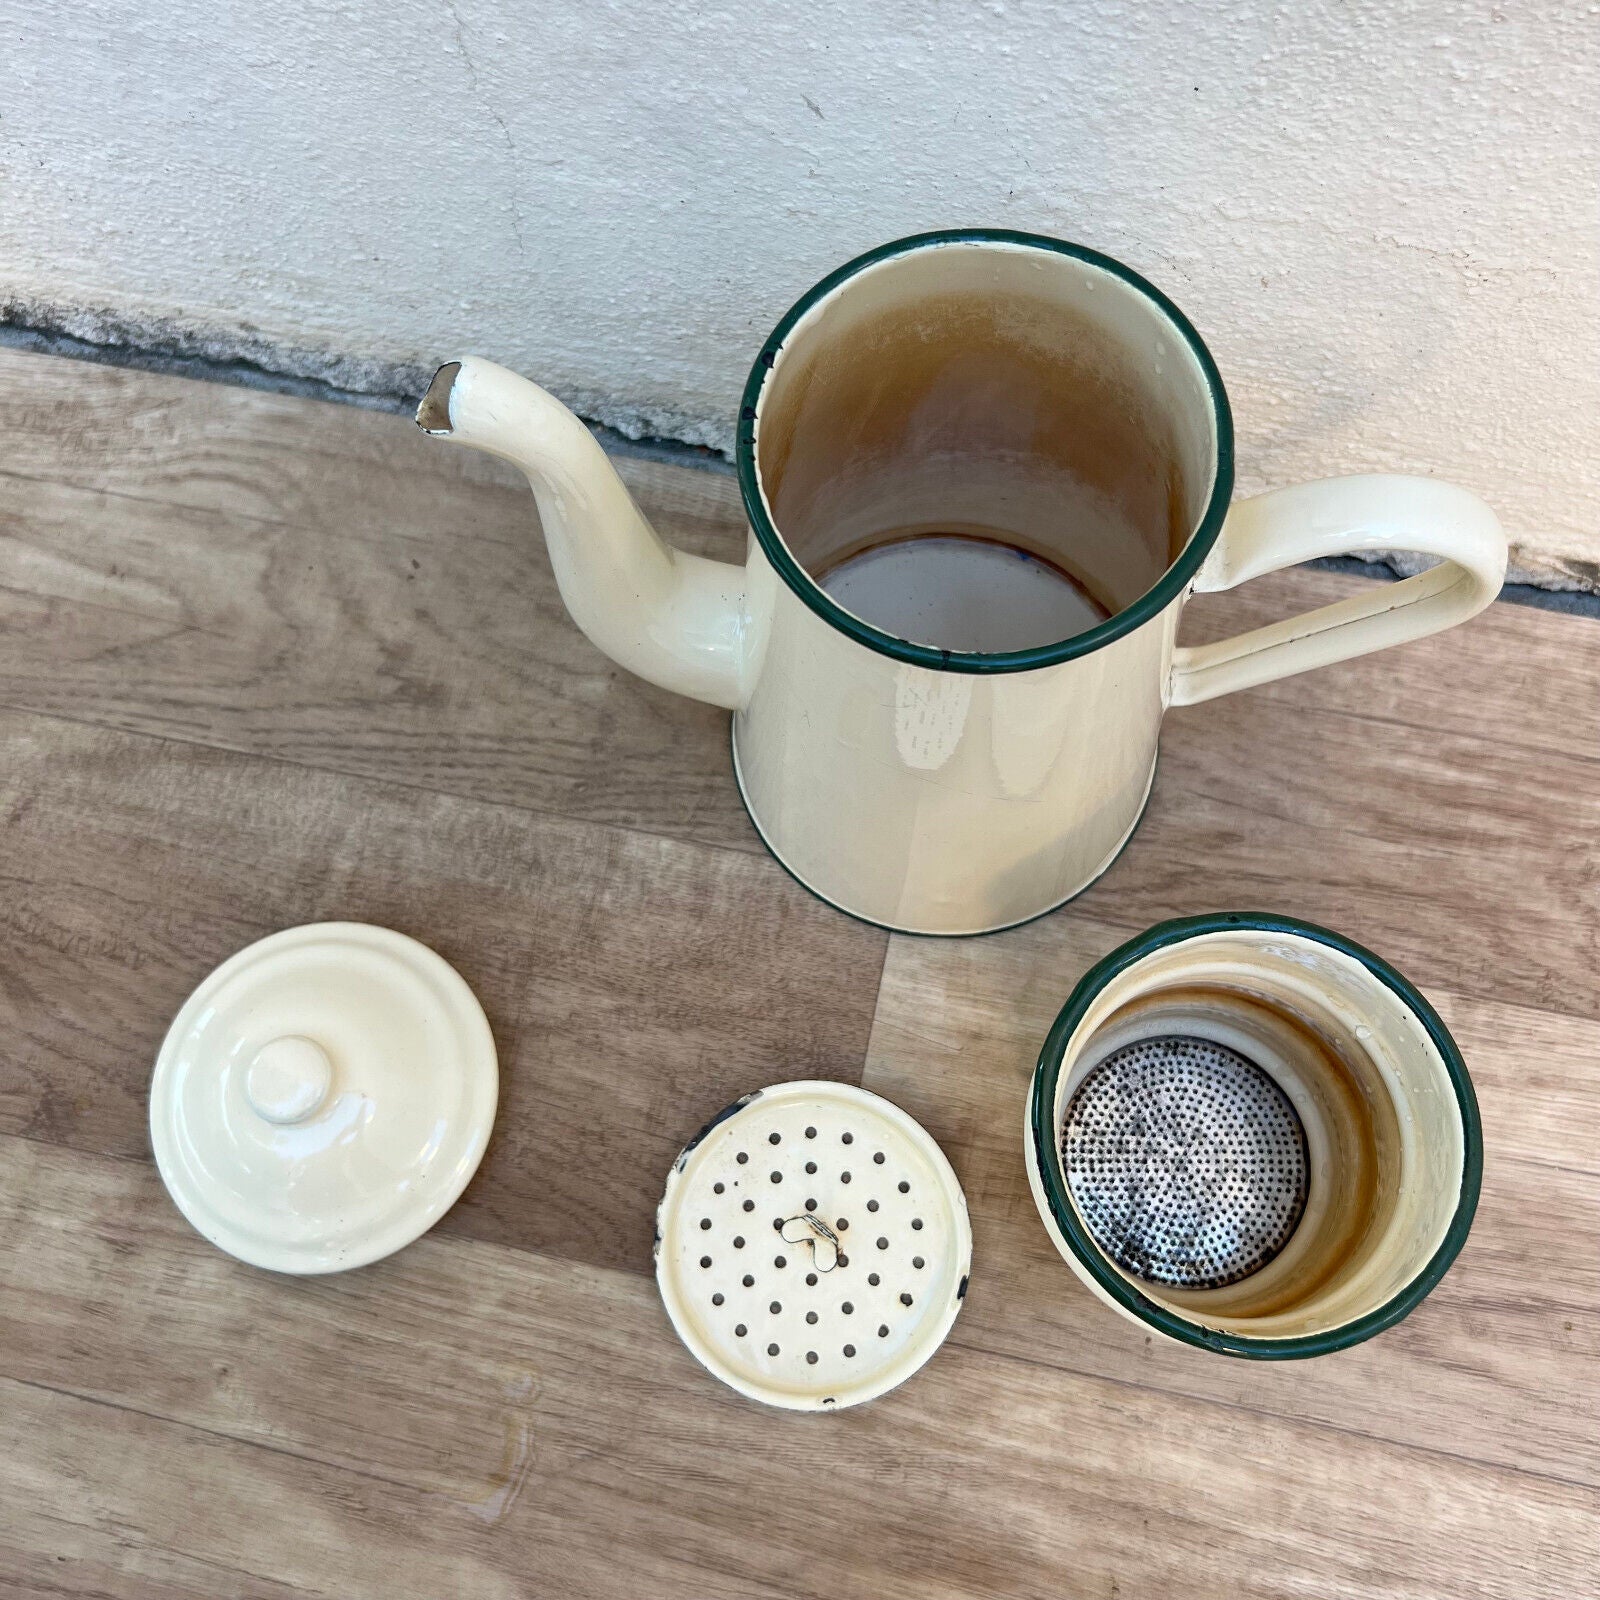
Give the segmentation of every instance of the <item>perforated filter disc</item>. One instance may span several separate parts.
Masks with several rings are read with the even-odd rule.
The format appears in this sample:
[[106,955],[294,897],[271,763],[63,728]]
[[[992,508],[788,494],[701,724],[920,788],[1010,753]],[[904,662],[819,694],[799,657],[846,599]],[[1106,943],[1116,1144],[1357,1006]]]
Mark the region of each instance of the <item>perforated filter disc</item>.
[[854,1086],[804,1080],[761,1090],[722,1112],[681,1154],[670,1172],[657,1220],[656,1267],[660,1292],[674,1327],[694,1355],[717,1377],[751,1398],[791,1409],[840,1409],[872,1398],[901,1383],[928,1360],[946,1336],[966,1293],[972,1238],[964,1195],[946,1157],[924,1129],[890,1102]]
[[1271,1077],[1241,1054],[1205,1038],[1169,1035],[1142,1040],[1116,1050],[1084,1078],[1067,1105],[1062,1138],[1063,1167],[1074,1203],[1097,1244],[1123,1269],[1154,1283],[1191,1289],[1217,1288],[1239,1281],[1265,1266],[1287,1244],[1306,1206],[1309,1162],[1304,1131],[1293,1106]]

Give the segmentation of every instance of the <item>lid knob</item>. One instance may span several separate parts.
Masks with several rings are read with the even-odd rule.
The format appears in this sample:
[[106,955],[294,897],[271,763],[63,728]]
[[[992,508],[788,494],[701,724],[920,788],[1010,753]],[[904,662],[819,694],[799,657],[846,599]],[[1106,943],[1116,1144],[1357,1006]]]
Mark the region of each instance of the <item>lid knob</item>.
[[245,1096],[253,1110],[264,1119],[275,1124],[293,1124],[307,1120],[322,1106],[331,1084],[332,1068],[326,1052],[315,1041],[300,1035],[289,1035],[270,1041],[255,1054],[245,1076]]
[[832,1272],[837,1264],[839,1252],[837,1233],[813,1214],[808,1213],[785,1220],[779,1234],[788,1243],[807,1243],[811,1249],[815,1268],[820,1273]]

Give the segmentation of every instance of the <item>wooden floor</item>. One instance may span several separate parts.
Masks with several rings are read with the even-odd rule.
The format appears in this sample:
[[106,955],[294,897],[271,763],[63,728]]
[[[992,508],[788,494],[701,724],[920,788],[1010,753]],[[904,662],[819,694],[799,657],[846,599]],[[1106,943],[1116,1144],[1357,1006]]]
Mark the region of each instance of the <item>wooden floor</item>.
[[[7,415],[0,475],[0,872],[0,1592],[10,1595],[200,1596],[891,1597],[1582,1596],[1600,1581],[1600,623],[1501,606],[1457,633],[1172,715],[1149,818],[1116,868],[1078,903],[1019,932],[969,942],[892,938],[824,909],[762,853],[730,781],[725,715],[645,687],[597,655],[562,614],[525,491],[494,463],[427,442],[402,418],[0,351]],[[1330,924],[1390,957],[1434,999],[1459,1038],[1482,1100],[1488,1154],[1477,1225],[1453,1272],[1407,1323],[1359,1348],[1315,1362],[1260,1366],[1157,1345],[1094,1302],[1056,1257],[1028,1199],[1019,1140],[1024,1086],[1046,1024],[1088,964],[1154,919],[1217,908],[1277,909]],[[170,1205],[149,1160],[145,1093],[156,1046],[179,1001],[223,956],[275,928],[329,917],[371,920],[417,935],[456,964],[485,1003],[502,1055],[500,1120],[478,1179],[434,1234],[378,1267],[300,1282],[248,1269],[205,1245]],[[859,1411],[803,1418],[756,1408],[706,1376],[672,1335],[649,1272],[652,1213],[671,1156],[709,1114],[746,1089],[804,1075],[859,1081],[904,1105],[941,1140],[968,1192],[976,1241],[972,1293],[947,1345],[912,1383]],[[730,478],[631,460],[622,469],[661,530],[691,550],[735,557],[744,537]],[[1208,603],[1185,637],[1254,622],[1351,590],[1359,580],[1297,572]]]

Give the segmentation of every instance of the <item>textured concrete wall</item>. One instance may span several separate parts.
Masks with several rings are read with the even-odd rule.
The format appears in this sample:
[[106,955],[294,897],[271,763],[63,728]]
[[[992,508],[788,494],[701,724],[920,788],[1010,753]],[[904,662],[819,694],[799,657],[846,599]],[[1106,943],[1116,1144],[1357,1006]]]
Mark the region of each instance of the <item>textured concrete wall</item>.
[[0,117],[0,290],[9,316],[101,339],[154,340],[382,391],[438,359],[477,349],[536,375],[591,416],[623,428],[724,445],[740,380],[761,336],[797,293],[832,266],[876,242],[929,227],[976,222],[1049,231],[1117,254],[1169,289],[1214,347],[1235,400],[1245,490],[1362,467],[1418,469],[1466,482],[1501,509],[1526,568],[1588,582],[1600,571],[1600,199],[1600,6],[1539,0],[1077,0],[842,0],[663,7],[644,0],[402,0],[336,7],[313,0],[84,0],[69,9],[27,0],[1,17],[10,89]]

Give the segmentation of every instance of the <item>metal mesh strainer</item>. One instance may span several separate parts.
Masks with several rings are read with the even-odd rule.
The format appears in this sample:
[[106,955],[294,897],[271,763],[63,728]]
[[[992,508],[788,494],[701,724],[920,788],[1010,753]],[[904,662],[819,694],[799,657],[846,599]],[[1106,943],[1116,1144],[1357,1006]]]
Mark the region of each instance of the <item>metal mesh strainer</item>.
[[1269,1075],[1237,1051],[1200,1037],[1164,1034],[1116,1049],[1084,1078],[1067,1105],[1062,1134],[1063,1169],[1074,1203],[1099,1246],[1123,1269],[1153,1283],[1189,1289],[1217,1288],[1237,1282],[1264,1267],[1289,1241],[1306,1206],[1309,1164],[1305,1133],[1290,1101]]

